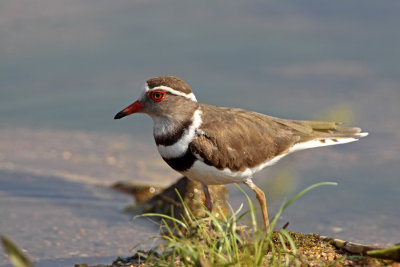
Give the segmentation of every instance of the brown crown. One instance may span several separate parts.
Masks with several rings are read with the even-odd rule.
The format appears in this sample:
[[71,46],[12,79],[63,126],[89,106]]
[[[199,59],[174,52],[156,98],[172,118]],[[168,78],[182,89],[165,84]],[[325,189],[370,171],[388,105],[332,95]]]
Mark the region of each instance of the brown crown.
[[160,86],[166,86],[186,94],[190,94],[192,92],[188,84],[186,83],[182,80],[176,77],[172,76],[157,76],[159,77],[155,77],[148,80],[147,83],[150,89]]

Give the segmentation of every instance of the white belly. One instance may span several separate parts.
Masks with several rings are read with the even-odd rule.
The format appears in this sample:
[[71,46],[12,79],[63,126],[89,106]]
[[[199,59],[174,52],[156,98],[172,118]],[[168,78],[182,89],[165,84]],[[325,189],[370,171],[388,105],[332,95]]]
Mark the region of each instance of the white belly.
[[195,161],[191,168],[186,171],[182,172],[182,174],[193,180],[201,182],[207,185],[219,184],[242,183],[248,179],[253,177],[253,175],[268,166],[272,165],[287,154],[283,154],[271,160],[269,160],[259,165],[252,168],[247,168],[243,171],[238,171],[234,172],[227,168],[220,170],[215,167],[210,166],[199,160]]
[[191,179],[201,182],[207,185],[219,184],[242,183],[248,178],[252,176],[252,173],[250,169],[247,169],[243,172],[233,172],[227,168],[220,170],[212,166],[210,166],[199,160],[194,162],[191,168],[181,173]]

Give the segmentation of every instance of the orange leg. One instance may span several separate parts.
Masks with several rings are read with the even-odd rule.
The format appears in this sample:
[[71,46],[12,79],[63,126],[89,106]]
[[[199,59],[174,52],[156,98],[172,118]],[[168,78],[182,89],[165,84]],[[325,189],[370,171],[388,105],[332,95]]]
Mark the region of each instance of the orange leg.
[[252,189],[255,193],[261,207],[263,217],[265,226],[267,233],[269,230],[269,223],[267,207],[267,202],[265,197],[265,193],[258,187],[255,185],[251,179],[249,179],[244,182],[244,183]]

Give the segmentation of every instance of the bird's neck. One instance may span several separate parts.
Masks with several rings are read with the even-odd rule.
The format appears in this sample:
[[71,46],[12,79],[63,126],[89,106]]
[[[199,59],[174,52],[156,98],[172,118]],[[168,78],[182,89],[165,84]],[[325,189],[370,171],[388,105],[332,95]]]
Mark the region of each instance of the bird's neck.
[[[156,116],[158,117],[152,117],[154,125],[153,126],[153,133],[155,137],[158,137],[167,136],[176,132],[181,128],[183,127],[186,121],[179,120],[176,120],[175,118]],[[187,121],[190,121],[190,117],[189,119]]]
[[155,140],[157,145],[161,145],[168,146],[173,144],[180,140],[184,135],[188,133],[189,129],[195,127],[194,122],[197,119],[196,114],[199,112],[195,110],[189,114],[189,113],[185,116],[181,116],[179,119],[175,117],[168,117],[158,116],[152,117],[154,123],[153,132]]

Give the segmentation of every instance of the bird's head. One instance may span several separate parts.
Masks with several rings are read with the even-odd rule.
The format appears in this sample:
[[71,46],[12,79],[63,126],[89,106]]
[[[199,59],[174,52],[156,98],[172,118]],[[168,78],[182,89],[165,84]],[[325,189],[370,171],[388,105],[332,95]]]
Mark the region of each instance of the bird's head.
[[149,79],[145,84],[137,101],[136,101],[115,115],[114,119],[120,119],[134,113],[144,113],[149,115],[152,117],[174,117],[178,120],[181,115],[182,117],[185,110],[192,110],[197,108],[198,104],[196,99],[189,86],[182,80],[176,77],[170,76],[162,76]]

